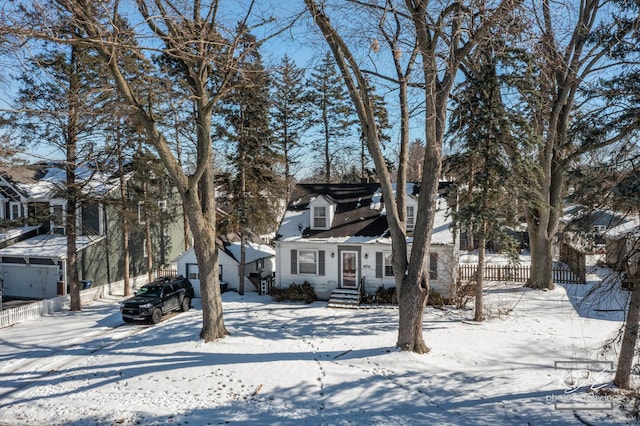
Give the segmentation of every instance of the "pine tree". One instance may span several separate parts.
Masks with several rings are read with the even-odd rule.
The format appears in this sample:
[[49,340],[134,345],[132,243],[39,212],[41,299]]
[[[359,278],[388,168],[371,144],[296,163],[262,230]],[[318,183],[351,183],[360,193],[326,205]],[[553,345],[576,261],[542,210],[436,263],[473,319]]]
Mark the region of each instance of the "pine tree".
[[310,111],[309,98],[304,82],[305,70],[297,67],[292,59],[285,55],[280,66],[275,71],[272,80],[273,89],[271,98],[272,102],[271,117],[272,128],[274,139],[274,146],[281,156],[284,169],[284,178],[286,182],[287,193],[291,192],[294,182],[294,177],[297,170],[301,165],[302,149],[301,137],[309,126]]
[[282,182],[276,174],[274,167],[281,159],[274,150],[273,137],[269,124],[270,77],[263,65],[260,53],[255,43],[255,37],[246,32],[241,40],[243,55],[243,59],[238,66],[238,73],[236,77],[239,81],[238,87],[230,92],[223,114],[227,127],[220,131],[232,145],[228,158],[231,165],[229,184],[227,188],[230,219],[229,228],[239,233],[241,241],[240,277],[239,293],[244,294],[244,282],[245,248],[247,240],[255,234],[264,235],[274,231],[277,225],[278,200],[284,195]]
[[510,122],[501,100],[500,79],[496,72],[498,66],[495,52],[485,45],[485,50],[476,54],[472,65],[467,68],[467,80],[458,87],[456,99],[458,104],[451,114],[451,128],[454,129],[453,136],[461,147],[459,153],[451,158],[449,162],[450,171],[456,173],[460,205],[453,215],[454,222],[458,228],[470,230],[469,239],[479,238],[475,301],[475,321],[484,320],[483,305],[483,274],[486,244],[490,242],[516,259],[515,242],[505,231],[505,226],[514,224],[518,211],[515,203],[504,203],[505,198],[512,199],[517,196],[512,161],[504,146],[512,144]]
[[308,84],[310,89],[311,101],[314,107],[312,111],[312,123],[318,131],[320,138],[313,143],[314,152],[319,159],[324,173],[324,182],[329,184],[332,180],[332,171],[336,166],[338,159],[349,161],[353,156],[355,147],[347,141],[352,134],[354,122],[354,109],[350,101],[348,92],[340,75],[337,71],[335,62],[330,52],[327,52],[318,65],[313,68]]
[[17,103],[20,111],[16,116],[16,125],[22,130],[22,134],[36,143],[44,143],[52,145],[65,154],[64,166],[66,173],[64,196],[66,200],[66,208],[64,219],[67,242],[67,279],[71,297],[70,310],[82,310],[80,295],[76,242],[78,233],[77,224],[77,212],[83,200],[81,183],[77,180],[76,170],[94,151],[94,138],[99,128],[99,120],[101,84],[105,82],[98,57],[88,49],[72,46],[65,50],[44,46],[42,51],[28,61],[28,67],[18,78],[21,85],[18,94]]

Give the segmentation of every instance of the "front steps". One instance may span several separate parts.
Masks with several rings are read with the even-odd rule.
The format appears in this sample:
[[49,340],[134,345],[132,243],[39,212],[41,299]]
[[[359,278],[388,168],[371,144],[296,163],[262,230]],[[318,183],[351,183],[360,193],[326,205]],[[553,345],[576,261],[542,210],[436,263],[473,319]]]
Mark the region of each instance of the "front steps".
[[358,289],[338,288],[332,291],[332,292],[327,306],[331,308],[337,308],[358,309],[360,304],[360,295]]

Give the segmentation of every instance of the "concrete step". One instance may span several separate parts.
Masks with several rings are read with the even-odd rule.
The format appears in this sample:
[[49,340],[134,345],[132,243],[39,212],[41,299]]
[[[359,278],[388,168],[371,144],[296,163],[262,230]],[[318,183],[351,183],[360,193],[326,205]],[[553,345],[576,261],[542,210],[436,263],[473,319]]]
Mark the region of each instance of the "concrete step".
[[360,303],[360,297],[359,293],[357,289],[348,289],[341,288],[333,290],[328,303],[328,307],[336,308],[340,308],[357,309]]

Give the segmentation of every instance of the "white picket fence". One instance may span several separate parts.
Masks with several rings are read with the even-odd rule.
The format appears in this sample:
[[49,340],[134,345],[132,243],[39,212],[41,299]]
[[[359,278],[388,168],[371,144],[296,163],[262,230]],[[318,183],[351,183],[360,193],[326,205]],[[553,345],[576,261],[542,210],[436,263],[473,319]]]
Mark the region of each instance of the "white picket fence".
[[0,327],[4,327],[23,321],[34,319],[41,316],[46,316],[56,312],[62,311],[65,306],[69,304],[69,296],[59,296],[59,297],[37,301],[32,303],[4,310],[0,314]]
[[[36,301],[32,303],[7,309],[0,312],[0,328],[8,326],[20,322],[35,319],[42,316],[50,315],[56,312],[60,312],[64,309],[69,307],[70,299],[69,295],[64,295],[53,298]],[[124,285],[123,280],[115,283],[92,287],[88,289],[80,291],[81,301],[82,304],[104,297],[111,294],[122,294]],[[138,286],[145,284],[147,281],[147,274],[131,278],[131,284],[134,289]]]

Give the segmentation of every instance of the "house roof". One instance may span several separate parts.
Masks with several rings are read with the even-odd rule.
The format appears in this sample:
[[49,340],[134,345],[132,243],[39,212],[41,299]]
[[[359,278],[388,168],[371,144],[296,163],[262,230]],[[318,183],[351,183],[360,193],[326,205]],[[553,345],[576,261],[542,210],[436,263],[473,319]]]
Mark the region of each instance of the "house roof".
[[39,226],[25,226],[21,227],[9,228],[0,227],[0,243],[14,239],[33,231],[39,228]]
[[[67,240],[66,236],[46,234],[43,234],[11,245],[0,250],[0,257],[15,257],[46,258],[62,260],[67,259]],[[103,238],[100,237],[77,236],[76,243],[77,252],[79,252]]]
[[[25,199],[44,199],[59,198],[61,190],[65,188],[66,178],[66,171],[61,163],[54,162],[23,165],[0,166],[0,177],[8,183],[11,187],[0,187],[1,194],[9,198],[15,198],[16,192]],[[120,182],[109,172],[103,171],[91,165],[84,165],[76,168],[76,180],[82,184],[83,193],[94,195],[103,195],[115,187]]]
[[581,205],[570,205],[564,208],[562,221],[568,225],[577,224],[585,227],[602,226],[606,228],[605,235],[614,238],[621,235],[632,233],[637,233],[640,222],[640,218],[636,215],[627,214],[610,210],[602,209],[590,209]]
[[[247,241],[245,245],[245,263],[250,263],[262,259],[269,258],[275,256],[275,251],[271,246],[255,241]],[[217,237],[216,245],[236,262],[240,263],[241,253],[241,245],[239,237],[235,234],[227,234]],[[177,262],[184,256],[193,251],[193,246],[173,260],[173,262]]]
[[[297,184],[294,190],[276,237],[277,241],[310,240],[317,241],[321,240],[337,242],[376,242],[389,237],[389,231],[386,217],[386,211],[381,188],[379,183],[364,183],[360,184]],[[309,204],[319,196],[329,197],[337,203],[330,230],[310,230],[310,211]],[[442,205],[437,208],[432,243],[437,244],[452,244],[453,236],[450,229],[450,219],[447,213],[447,207],[444,195],[449,185],[449,182],[440,182],[440,189]],[[420,187],[418,183],[409,183],[407,187],[407,195],[414,197],[418,195]],[[408,233],[409,239],[413,235]]]

